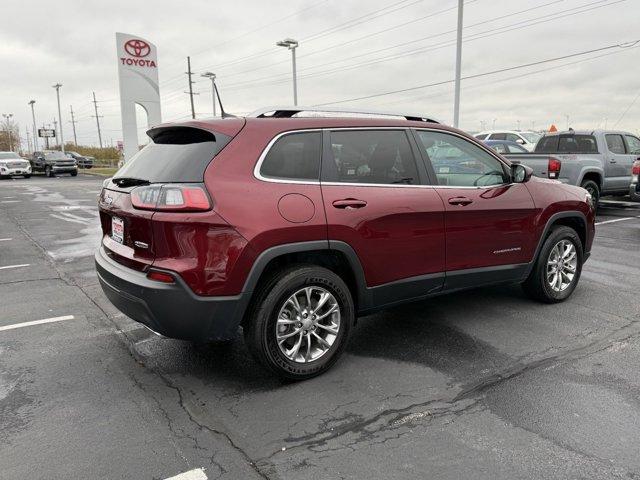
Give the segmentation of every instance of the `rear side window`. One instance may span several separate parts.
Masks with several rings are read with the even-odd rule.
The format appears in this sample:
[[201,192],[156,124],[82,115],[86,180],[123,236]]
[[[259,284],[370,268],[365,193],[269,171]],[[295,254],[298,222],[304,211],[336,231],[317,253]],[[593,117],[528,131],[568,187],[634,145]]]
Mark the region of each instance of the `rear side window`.
[[173,127],[154,129],[148,132],[152,141],[131,158],[113,177],[128,177],[146,180],[152,183],[165,183],[178,182],[182,183],[203,182],[204,178],[204,172],[211,161],[218,153],[232,138],[225,135],[202,130],[190,127]]
[[605,135],[606,139],[607,146],[610,152],[618,154],[626,154],[625,147],[622,135],[612,134]]
[[321,132],[316,131],[312,132],[303,132],[287,134],[279,138],[270,148],[260,167],[260,175],[267,178],[272,178],[294,180],[319,180],[319,174],[321,155]]
[[323,173],[323,180],[337,182],[371,184],[419,184],[418,172],[415,159],[406,132],[402,130],[355,130],[351,131],[331,131],[331,147],[333,155],[333,162],[329,162],[328,171]]
[[561,153],[584,154],[593,154],[598,153],[596,140],[594,136],[590,135],[576,134],[578,135],[554,135],[542,137],[537,144],[535,150],[536,153]]
[[535,148],[535,152],[540,153],[557,153],[558,147],[559,136],[555,135],[550,136],[545,136],[540,139]]
[[507,140],[507,135],[504,133],[495,133],[490,135],[489,139],[494,140]]
[[478,134],[474,136],[474,137],[479,140],[485,140],[488,136],[488,134]]

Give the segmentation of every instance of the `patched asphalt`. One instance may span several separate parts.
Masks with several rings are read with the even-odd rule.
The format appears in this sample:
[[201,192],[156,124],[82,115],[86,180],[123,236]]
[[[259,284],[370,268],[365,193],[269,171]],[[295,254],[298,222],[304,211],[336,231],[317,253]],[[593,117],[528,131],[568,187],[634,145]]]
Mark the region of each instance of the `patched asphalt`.
[[252,360],[240,339],[224,346],[200,345],[157,337],[119,313],[107,302],[96,280],[92,255],[100,239],[96,202],[102,179],[83,175],[50,179],[39,177],[0,182],[0,240],[0,266],[29,265],[0,270],[0,327],[66,315],[74,319],[0,332],[0,478],[164,478],[201,467],[209,478],[331,479],[336,478],[489,478],[632,478],[640,474],[640,204],[607,198],[599,212],[598,221],[628,219],[598,226],[594,247],[575,294],[562,305],[540,305],[526,298],[517,286],[478,289],[407,305],[360,319],[345,357],[329,372],[307,382],[290,384],[274,379]]

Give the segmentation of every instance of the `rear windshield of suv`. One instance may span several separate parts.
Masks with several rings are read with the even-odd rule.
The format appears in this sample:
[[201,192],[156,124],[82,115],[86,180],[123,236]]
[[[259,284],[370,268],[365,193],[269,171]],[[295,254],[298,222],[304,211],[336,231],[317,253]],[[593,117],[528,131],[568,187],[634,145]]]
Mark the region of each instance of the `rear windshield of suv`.
[[545,136],[540,139],[535,149],[535,153],[564,153],[593,154],[598,153],[596,140],[593,135],[575,134],[577,135],[555,135]]
[[114,178],[134,178],[146,180],[152,183],[194,183],[203,182],[206,168],[214,157],[223,149],[232,138],[225,135],[202,130],[190,127],[173,127],[169,128],[152,130],[149,133],[153,140],[132,157],[114,176]]

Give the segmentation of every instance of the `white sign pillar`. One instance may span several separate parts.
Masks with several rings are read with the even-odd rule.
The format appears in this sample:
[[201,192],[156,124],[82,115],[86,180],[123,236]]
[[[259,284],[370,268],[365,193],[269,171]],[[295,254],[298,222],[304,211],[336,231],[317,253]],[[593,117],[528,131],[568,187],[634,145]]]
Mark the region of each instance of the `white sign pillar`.
[[125,162],[129,160],[138,150],[138,130],[135,104],[139,105],[147,112],[147,123],[149,128],[162,122],[158,78],[158,69],[157,50],[156,46],[138,36],[122,33],[116,33],[117,55],[123,139],[124,143],[123,153]]

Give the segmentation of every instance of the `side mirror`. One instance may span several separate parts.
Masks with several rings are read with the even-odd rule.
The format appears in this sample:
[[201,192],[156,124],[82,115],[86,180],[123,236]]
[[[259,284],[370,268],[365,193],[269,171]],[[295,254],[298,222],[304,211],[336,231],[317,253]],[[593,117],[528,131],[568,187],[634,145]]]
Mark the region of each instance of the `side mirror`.
[[517,143],[521,145],[524,145],[525,144],[525,140],[521,139],[523,138],[519,138],[516,140],[516,144]]
[[533,169],[527,166],[517,163],[511,164],[511,175],[513,183],[524,183],[528,181],[531,177],[533,173]]

